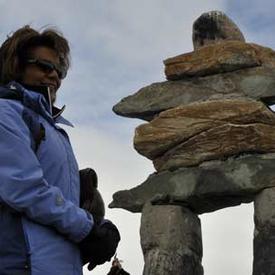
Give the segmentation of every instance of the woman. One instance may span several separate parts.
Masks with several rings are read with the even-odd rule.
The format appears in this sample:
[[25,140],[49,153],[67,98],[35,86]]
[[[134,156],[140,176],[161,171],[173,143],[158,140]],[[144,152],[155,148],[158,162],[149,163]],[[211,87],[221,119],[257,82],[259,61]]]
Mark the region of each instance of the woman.
[[[114,253],[120,238],[116,227],[110,222],[106,221],[99,226],[95,225],[93,217],[90,213],[79,207],[80,187],[78,166],[73,153],[67,134],[58,124],[72,125],[60,115],[64,109],[60,110],[54,106],[57,92],[69,68],[69,46],[67,40],[55,30],[47,29],[40,33],[26,25],[17,31],[3,43],[0,49],[0,79],[2,85],[0,89],[0,225],[0,275],[30,274],[35,275],[77,275],[82,274],[82,265],[89,261],[91,268],[108,260]],[[105,245],[100,259],[96,258],[94,243],[98,246]]]

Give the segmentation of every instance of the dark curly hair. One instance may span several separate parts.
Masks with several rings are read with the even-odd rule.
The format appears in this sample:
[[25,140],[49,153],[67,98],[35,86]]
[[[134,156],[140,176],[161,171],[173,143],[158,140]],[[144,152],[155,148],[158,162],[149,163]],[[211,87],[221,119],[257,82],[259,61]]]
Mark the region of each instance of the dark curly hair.
[[70,50],[68,42],[63,36],[60,32],[55,29],[49,28],[44,29],[41,33],[39,31],[35,30],[28,25],[26,25],[16,31],[4,41],[0,48],[0,84],[6,84],[13,80],[20,81],[22,73],[24,69],[24,61],[29,58],[30,50],[36,47],[43,46],[48,47],[54,50],[57,54],[59,58],[60,64],[65,71],[67,71],[70,65]]

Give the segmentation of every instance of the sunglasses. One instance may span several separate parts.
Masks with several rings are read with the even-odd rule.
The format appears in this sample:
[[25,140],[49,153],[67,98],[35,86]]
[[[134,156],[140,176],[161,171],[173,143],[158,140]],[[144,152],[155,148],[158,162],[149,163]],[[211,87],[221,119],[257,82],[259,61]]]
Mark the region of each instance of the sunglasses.
[[25,61],[27,62],[25,63],[30,64],[34,64],[39,67],[42,71],[46,73],[50,73],[54,70],[55,70],[57,74],[60,79],[64,79],[66,77],[67,71],[63,69],[60,65],[56,64],[53,64],[52,62],[41,59],[29,59]]

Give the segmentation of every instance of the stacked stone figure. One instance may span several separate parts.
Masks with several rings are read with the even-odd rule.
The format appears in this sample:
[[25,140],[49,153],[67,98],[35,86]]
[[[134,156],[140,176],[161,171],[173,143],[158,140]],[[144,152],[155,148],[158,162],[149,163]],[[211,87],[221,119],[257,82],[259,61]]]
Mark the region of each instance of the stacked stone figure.
[[142,212],[141,231],[141,242],[145,260],[144,275],[166,275],[170,274],[195,275],[203,275],[203,269],[201,265],[202,253],[201,228],[198,214],[209,212],[243,203],[255,202],[255,229],[253,275],[275,275],[275,206],[275,115],[269,106],[275,103],[275,53],[272,49],[251,43],[246,43],[243,35],[237,26],[222,12],[214,11],[202,14],[193,24],[193,37],[194,51],[164,60],[167,81],[150,85],[125,98],[113,108],[116,113],[123,116],[142,119],[148,122],[137,127],[134,139],[135,149],[141,154],[152,160],[156,170],[144,183],[130,190],[126,190],[115,193],[110,207],[118,207],[134,212]]

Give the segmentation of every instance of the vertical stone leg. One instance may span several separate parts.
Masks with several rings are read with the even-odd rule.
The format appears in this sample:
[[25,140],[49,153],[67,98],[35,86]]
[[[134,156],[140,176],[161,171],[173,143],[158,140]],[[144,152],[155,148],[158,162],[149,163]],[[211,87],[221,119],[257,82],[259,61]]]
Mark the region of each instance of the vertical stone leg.
[[254,239],[254,250],[253,271],[253,275],[275,275],[275,188],[269,188],[262,191],[256,198],[254,204],[254,210],[255,208],[254,217],[255,224]]
[[141,244],[144,256],[145,264],[143,272],[143,275],[203,275],[203,268],[201,264],[202,254],[202,245],[200,219],[188,209],[180,206],[164,205],[154,205],[148,204],[145,205],[142,213],[140,234],[141,236]]

